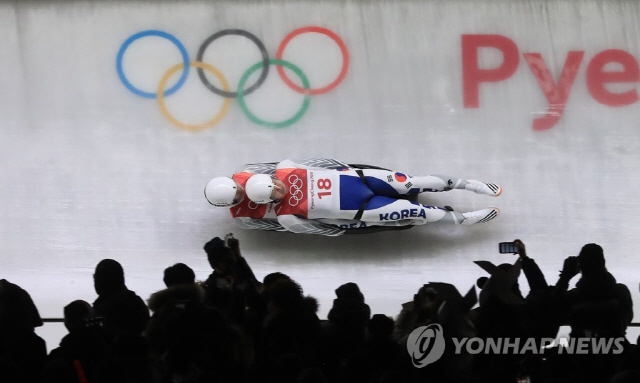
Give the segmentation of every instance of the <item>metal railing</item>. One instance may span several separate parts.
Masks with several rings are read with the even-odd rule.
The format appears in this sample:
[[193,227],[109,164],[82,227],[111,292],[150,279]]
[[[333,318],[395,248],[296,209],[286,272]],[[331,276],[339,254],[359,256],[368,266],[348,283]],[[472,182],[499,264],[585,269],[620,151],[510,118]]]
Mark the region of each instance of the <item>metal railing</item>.
[[[44,318],[41,320],[45,323],[63,323],[65,319],[61,318]],[[627,326],[630,327],[640,327],[640,323],[631,323]]]

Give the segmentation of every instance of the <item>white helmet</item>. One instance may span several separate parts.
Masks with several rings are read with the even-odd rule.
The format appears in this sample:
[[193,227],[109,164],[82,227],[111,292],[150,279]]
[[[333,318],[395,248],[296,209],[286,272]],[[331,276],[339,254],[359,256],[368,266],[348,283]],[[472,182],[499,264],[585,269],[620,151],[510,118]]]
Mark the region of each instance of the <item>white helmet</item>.
[[205,197],[209,203],[217,207],[231,207],[239,203],[242,199],[236,201],[236,195],[238,188],[237,184],[232,178],[226,177],[216,177],[209,181],[205,187],[204,191]]
[[264,204],[272,202],[271,194],[272,194],[274,187],[273,180],[269,175],[265,174],[255,174],[249,178],[246,184],[246,193],[250,200],[258,204]]

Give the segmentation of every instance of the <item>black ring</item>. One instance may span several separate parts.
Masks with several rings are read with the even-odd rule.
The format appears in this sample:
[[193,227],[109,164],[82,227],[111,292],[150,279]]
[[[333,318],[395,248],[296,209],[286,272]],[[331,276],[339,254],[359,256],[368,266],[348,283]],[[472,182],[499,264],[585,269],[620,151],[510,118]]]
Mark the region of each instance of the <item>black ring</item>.
[[[269,59],[268,54],[264,45],[258,38],[249,32],[238,29],[227,29],[215,33],[205,40],[202,45],[201,45],[197,54],[197,61],[202,62],[206,48],[215,40],[226,35],[235,35],[244,36],[256,44],[259,49],[263,59],[263,68],[260,76],[257,82],[243,91],[244,95],[249,94],[258,88],[266,79],[269,69]],[[227,98],[233,98],[237,97],[238,93],[225,91],[217,88],[207,80],[203,68],[197,68],[197,72],[200,79],[205,86],[214,93]]]

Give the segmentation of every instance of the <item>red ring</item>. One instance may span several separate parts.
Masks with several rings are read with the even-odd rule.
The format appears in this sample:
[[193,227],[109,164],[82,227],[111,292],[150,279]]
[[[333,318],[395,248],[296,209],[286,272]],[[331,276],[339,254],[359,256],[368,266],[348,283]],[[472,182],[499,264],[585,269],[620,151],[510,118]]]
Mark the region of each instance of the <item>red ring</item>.
[[296,85],[287,76],[282,66],[277,66],[277,71],[282,79],[290,88],[299,93],[313,95],[324,94],[335,88],[338,84],[342,82],[347,73],[349,61],[349,54],[346,46],[340,37],[333,32],[325,28],[314,26],[310,26],[306,27],[300,28],[291,32],[284,38],[279,47],[277,53],[276,58],[282,60],[285,47],[294,37],[303,33],[314,32],[323,34],[334,40],[338,45],[342,53],[343,59],[343,64],[339,75],[336,80],[324,87],[315,89],[305,89]]

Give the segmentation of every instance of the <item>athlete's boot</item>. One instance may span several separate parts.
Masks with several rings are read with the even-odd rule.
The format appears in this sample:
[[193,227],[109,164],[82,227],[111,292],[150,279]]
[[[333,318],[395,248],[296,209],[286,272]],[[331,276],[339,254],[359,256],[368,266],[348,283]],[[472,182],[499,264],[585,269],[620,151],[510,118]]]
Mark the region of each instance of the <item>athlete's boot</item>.
[[462,213],[463,220],[460,223],[463,225],[470,225],[478,223],[482,223],[487,222],[497,217],[500,211],[496,206],[492,208],[487,208],[472,212]]
[[467,182],[463,189],[474,192],[478,194],[482,194],[489,195],[495,197],[499,196],[502,192],[502,188],[498,185],[493,183],[484,183],[480,181],[474,180],[467,180]]

